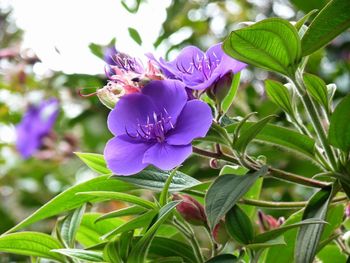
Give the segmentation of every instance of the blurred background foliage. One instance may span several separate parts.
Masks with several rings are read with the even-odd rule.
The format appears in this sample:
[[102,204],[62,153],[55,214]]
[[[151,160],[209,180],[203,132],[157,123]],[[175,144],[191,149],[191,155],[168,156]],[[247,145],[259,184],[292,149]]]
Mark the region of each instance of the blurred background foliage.
[[[102,153],[105,143],[111,136],[107,129],[106,120],[109,110],[103,106],[95,96],[85,98],[78,96],[78,90],[83,87],[85,91],[91,91],[104,86],[106,82],[105,76],[100,75],[68,74],[50,71],[38,76],[33,69],[40,60],[31,49],[21,49],[22,32],[11,17],[11,9],[0,8],[0,199],[0,234],[8,229],[63,190],[77,182],[95,176],[72,152],[77,151]],[[268,17],[281,17],[295,22],[309,11],[315,9],[321,9],[328,0],[275,0],[236,0],[220,1],[172,0],[167,10],[167,15],[158,38],[154,40],[155,47],[162,45],[167,47],[166,57],[171,57],[186,45],[195,45],[204,50],[214,43],[222,41],[229,32],[245,21],[258,21]],[[60,114],[48,144],[30,159],[23,160],[17,152],[15,145],[15,127],[21,119],[28,105],[49,97],[57,97],[60,101]],[[336,83],[338,88],[336,97],[340,97],[349,92],[350,86],[350,32],[345,32],[326,48],[311,56],[307,71],[319,75],[328,83]],[[284,114],[265,95],[262,80],[277,77],[249,66],[242,74],[240,89],[229,116],[244,116],[251,112],[258,112],[256,119],[272,114],[276,114],[275,123],[290,127]],[[255,144],[249,149],[254,156],[264,155],[268,163],[285,170],[308,176],[312,176],[320,170],[309,161],[269,146]],[[277,181],[266,179],[264,183],[262,199],[278,201],[295,201],[304,200],[312,194],[311,190]],[[203,180],[217,175],[219,170],[209,169],[209,162],[195,156],[186,161],[181,169],[195,177]],[[137,0],[122,2],[130,12],[137,12],[138,5],[147,5],[147,1]],[[263,210],[274,217],[288,216],[289,211]],[[36,224],[31,228],[42,231],[50,231],[52,224]],[[90,46],[94,54],[99,55],[103,54],[103,47],[95,44]],[[108,205],[97,209],[109,210]],[[3,256],[0,262],[8,262]],[[119,37],[111,35],[111,39],[115,38]]]

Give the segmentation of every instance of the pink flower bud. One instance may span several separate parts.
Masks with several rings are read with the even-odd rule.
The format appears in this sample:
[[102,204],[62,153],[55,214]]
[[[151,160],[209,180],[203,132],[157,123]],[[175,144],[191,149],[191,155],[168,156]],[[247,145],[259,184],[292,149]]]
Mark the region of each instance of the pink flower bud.
[[182,200],[182,202],[178,205],[176,207],[177,210],[186,221],[194,225],[205,225],[207,221],[205,213],[204,208],[197,200],[188,195],[182,195],[174,194],[173,196],[173,200]]
[[226,244],[229,239],[229,235],[228,234],[225,225],[225,223],[222,219],[214,228],[212,232],[212,235],[216,243],[224,245],[225,244]]
[[259,217],[258,223],[262,232],[277,228],[284,223],[285,220],[284,217],[280,217],[277,219],[270,215],[267,215],[262,212],[263,211],[258,211],[258,219]]

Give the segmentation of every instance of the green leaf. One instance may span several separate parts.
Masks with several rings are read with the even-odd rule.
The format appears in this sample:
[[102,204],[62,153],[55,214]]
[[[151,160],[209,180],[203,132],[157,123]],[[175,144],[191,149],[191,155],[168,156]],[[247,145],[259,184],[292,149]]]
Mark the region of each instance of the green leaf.
[[129,263],[144,263],[147,256],[149,248],[154,237],[156,233],[156,232],[159,228],[168,218],[171,214],[172,210],[182,201],[174,201],[170,202],[160,209],[156,219],[154,223],[148,230],[133,247],[127,261]]
[[77,232],[84,214],[85,210],[85,204],[81,207],[76,209],[68,215],[59,223],[60,235],[59,235],[62,240],[63,244],[68,248],[74,248],[75,238]]
[[[307,225],[301,226],[298,232],[296,245],[295,250],[295,263],[309,263],[313,262],[321,236],[324,226],[323,224],[314,224],[312,225]],[[303,216],[303,220],[312,218],[321,220],[325,220],[329,202],[330,202],[332,191],[332,187],[327,187],[320,190],[312,196],[307,205],[304,211]]]
[[55,249],[51,251],[53,251],[58,253],[69,257],[75,259],[85,260],[89,262],[104,262],[104,260],[102,252],[91,251],[87,250],[79,249]]
[[104,214],[98,218],[97,217],[96,222],[102,221],[107,219],[119,217],[123,216],[138,215],[143,213],[147,211],[148,210],[143,207],[137,206],[129,206],[131,207],[127,207],[114,211]]
[[130,36],[138,45],[142,45],[142,40],[137,30],[133,28],[129,27],[128,30]]
[[285,247],[286,243],[283,237],[284,236],[280,236],[276,238],[262,243],[253,243],[246,245],[246,247],[255,250],[259,250],[272,247],[284,245]]
[[221,109],[224,115],[227,112],[232,104],[238,89],[240,81],[240,78],[241,72],[237,72],[239,73],[234,74],[232,81],[231,86],[226,96],[221,103]]
[[218,177],[209,188],[205,198],[205,208],[209,225],[212,230],[219,221],[237,202],[250,188],[259,177],[265,175],[267,172],[267,167],[262,167],[260,170],[254,173],[249,173],[243,176],[235,175],[223,175]]
[[[271,144],[303,155],[309,158],[314,158],[315,141],[307,136],[299,133],[290,129],[271,124],[267,124],[260,132],[256,137],[255,140],[262,143]],[[247,130],[249,130],[251,126],[255,124],[254,122],[247,122],[242,129],[241,133],[243,133]],[[232,124],[226,127],[225,127],[229,133],[233,133],[235,130],[238,124]]]
[[[276,116],[268,116],[251,125],[249,129],[245,130],[245,132],[240,132],[240,134],[236,141],[234,141],[234,148],[241,152],[245,152],[247,146],[260,132],[267,124],[271,119],[275,117]],[[243,125],[242,129],[245,126]]]
[[[139,173],[131,176],[113,176],[113,178],[130,183],[139,187],[156,191],[161,191],[164,187],[168,177],[170,176],[170,172],[164,171],[159,170],[154,168],[147,168]],[[169,187],[169,192],[176,192],[195,186],[201,183],[197,180],[179,171],[176,171],[171,183]]]
[[90,196],[81,196],[77,197],[76,194],[80,192],[93,191],[110,191],[123,192],[135,189],[135,187],[125,182],[122,182],[110,179],[108,175],[100,176],[74,186],[69,188],[55,197],[36,211],[31,215],[15,226],[7,232],[12,232],[20,229],[39,221],[59,214],[79,207],[85,203],[90,202],[96,201],[96,197]]
[[324,224],[327,222],[317,219],[310,218],[297,223],[291,224],[285,226],[281,226],[278,228],[263,233],[256,236],[254,240],[254,243],[261,243],[265,242],[269,240],[275,239],[279,236],[283,234],[287,231],[301,226],[313,224]]
[[265,80],[265,89],[268,96],[273,102],[283,109],[286,113],[292,117],[294,117],[294,109],[293,109],[291,96],[288,89],[281,83],[277,81],[271,80],[267,79],[269,80]]
[[328,99],[328,92],[326,84],[322,79],[315,75],[307,73],[305,73],[303,77],[304,77],[304,84],[305,82],[306,89],[309,93],[319,104],[323,106],[326,111],[326,112],[330,112],[330,107]]
[[231,236],[231,237],[237,241],[242,244],[248,244],[252,242],[254,238],[254,230],[251,222],[249,218],[245,212],[237,205],[235,205],[230,209],[226,215],[225,219],[225,223],[227,231]]
[[231,254],[223,254],[216,256],[213,258],[212,258],[205,262],[207,263],[234,263],[239,262],[239,259],[235,256]]
[[331,116],[330,120],[330,124],[328,138],[330,143],[334,146],[342,150],[347,154],[350,150],[350,123],[349,119],[350,105],[350,95],[347,95],[337,106],[334,112]]
[[[132,1],[134,2],[133,6],[128,6],[130,5],[130,1],[122,0],[121,3],[124,8],[129,12],[135,14],[139,9],[140,5],[142,1],[143,0],[136,0]],[[129,4],[129,5],[127,4],[128,2]]]
[[175,174],[177,170],[177,168],[173,170],[170,175],[167,179],[163,189],[160,194],[159,199],[159,204],[160,206],[164,206],[167,202],[168,201],[168,197],[169,187]]
[[195,141],[200,141],[198,142],[205,141],[211,142],[213,143],[217,143],[225,145],[230,146],[230,140],[227,134],[227,131],[222,127],[219,124],[213,123],[210,128],[208,132],[205,137],[196,139]]
[[119,238],[119,244],[118,242],[119,247],[120,257],[122,258],[123,262],[126,261],[131,249],[132,243],[134,239],[134,230],[130,230],[132,231],[128,231],[121,233],[121,234]]
[[150,263],[184,263],[183,259],[180,257],[168,257],[164,258],[158,258],[154,260],[150,261]]
[[301,28],[310,18],[311,17],[316,13],[319,11],[317,9],[313,9],[304,16],[299,20],[297,22],[295,25],[296,29],[299,31]]
[[347,29],[350,25],[350,12],[347,11],[350,10],[350,1],[346,0],[332,0],[322,9],[312,22],[303,37],[301,41],[302,47],[302,52],[303,56],[307,56],[326,45],[333,39]]
[[103,251],[103,257],[106,262],[115,263],[123,263],[123,260],[120,254],[121,254],[121,251],[119,249],[119,240],[113,240],[115,241],[108,242]]
[[107,239],[120,233],[132,230],[139,228],[147,227],[151,222],[154,217],[157,213],[157,211],[155,210],[151,210],[137,217],[132,219],[116,228],[102,236],[101,239]]
[[65,262],[64,257],[56,253],[52,252],[53,249],[58,249],[62,247],[58,240],[46,234],[34,232],[19,232],[0,236],[0,252],[11,253],[28,256],[41,257],[49,259],[56,260],[60,262]]
[[116,218],[107,219],[102,222],[96,222],[96,219],[103,215],[99,213],[86,213],[84,215],[76,236],[76,240],[85,247],[89,247],[94,246],[102,242],[101,241],[100,237],[105,234],[115,229],[126,222],[122,219]]
[[96,56],[101,59],[105,58],[104,57],[103,47],[100,45],[94,43],[90,43],[89,46],[89,48],[91,52],[92,53]]
[[288,21],[278,18],[269,18],[244,28],[233,31],[228,38],[224,41],[223,48],[226,53],[234,58],[246,63],[268,70],[274,71],[284,75],[291,76],[295,73],[297,66],[301,59],[301,46],[299,37],[295,27],[291,25]]
[[77,193],[77,195],[82,196],[86,196],[99,197],[104,200],[109,200],[109,199],[122,201],[138,205],[148,209],[153,209],[157,208],[157,205],[152,202],[146,200],[142,198],[129,194],[112,191],[90,191],[88,192],[81,192]]
[[328,245],[324,248],[317,254],[317,258],[323,263],[346,263],[347,261],[347,256],[343,254],[339,247],[335,244],[332,244]]
[[100,174],[112,174],[112,171],[107,168],[107,165],[103,155],[99,154],[91,153],[84,153],[76,152],[75,154],[91,169],[96,172]]

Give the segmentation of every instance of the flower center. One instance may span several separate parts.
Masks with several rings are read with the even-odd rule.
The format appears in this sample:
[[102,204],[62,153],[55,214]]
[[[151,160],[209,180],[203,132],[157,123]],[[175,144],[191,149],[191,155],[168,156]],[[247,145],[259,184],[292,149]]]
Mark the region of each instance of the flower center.
[[171,120],[171,116],[168,113],[164,107],[163,112],[159,113],[158,115],[155,111],[151,116],[147,116],[147,120],[146,124],[142,124],[138,121],[137,125],[136,134],[131,134],[126,130],[127,135],[132,138],[138,139],[142,139],[148,141],[153,141],[155,140],[160,143],[165,141],[166,136],[165,136],[168,131],[174,128],[174,126]]

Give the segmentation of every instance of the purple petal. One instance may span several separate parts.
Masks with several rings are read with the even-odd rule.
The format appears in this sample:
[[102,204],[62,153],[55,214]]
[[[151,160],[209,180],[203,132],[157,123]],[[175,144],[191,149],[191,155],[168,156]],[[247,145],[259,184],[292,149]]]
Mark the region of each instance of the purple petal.
[[109,140],[105,147],[104,152],[104,156],[106,160],[108,168],[114,173],[118,175],[131,175],[141,171],[149,164],[143,162],[143,157],[145,153],[153,144],[135,140],[125,135],[113,138]]
[[166,142],[171,145],[186,145],[190,143],[194,139],[200,137],[204,137],[208,131],[212,123],[212,115],[210,107],[205,103],[198,100],[190,100],[185,106],[179,117],[174,130],[170,131],[166,136]]
[[175,80],[162,80],[160,81],[152,81],[148,84],[142,89],[142,93],[150,98],[151,98],[157,109],[157,113],[169,114],[173,123],[175,123],[178,116],[182,110],[187,101],[187,94],[185,86],[182,82]]
[[146,57],[157,65],[165,76],[166,76],[167,79],[176,79],[176,76],[172,73],[172,69],[168,67],[168,62],[164,61],[164,59],[160,58],[158,61],[152,53],[146,53],[145,55]]
[[137,126],[139,124],[143,125],[147,123],[147,117],[152,116],[156,109],[156,108],[150,97],[144,95],[140,93],[135,93],[133,94],[125,95],[119,100],[115,107],[110,113],[107,121],[109,130],[116,136],[125,134],[127,133],[132,134],[136,134]]
[[188,158],[192,152],[192,148],[191,144],[185,145],[181,145],[177,146],[169,145],[166,143],[158,143],[148,149],[144,156],[143,161],[144,163],[148,163],[153,165],[163,170],[169,170],[179,165],[186,160],[187,156]]

